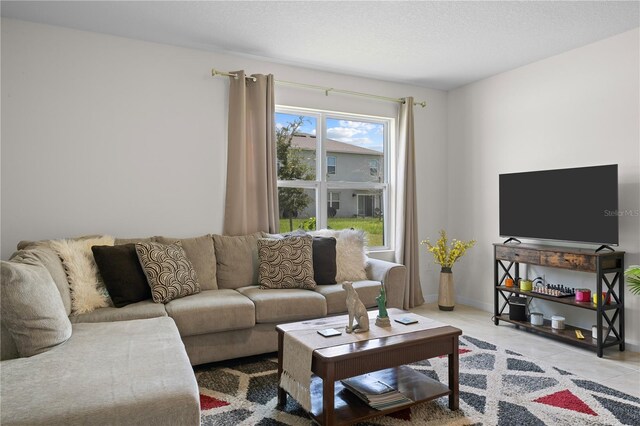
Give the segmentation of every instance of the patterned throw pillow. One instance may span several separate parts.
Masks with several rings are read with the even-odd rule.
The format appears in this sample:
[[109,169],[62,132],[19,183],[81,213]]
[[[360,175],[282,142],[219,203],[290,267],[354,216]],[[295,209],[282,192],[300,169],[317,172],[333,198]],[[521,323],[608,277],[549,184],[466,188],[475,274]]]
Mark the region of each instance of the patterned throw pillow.
[[195,271],[179,242],[167,245],[153,242],[136,243],[135,247],[137,255],[151,289],[153,301],[157,303],[166,303],[172,300],[200,292],[200,288]]
[[282,239],[263,238],[258,240],[259,272],[259,283],[261,288],[266,289],[291,288],[314,289],[316,285],[314,278],[312,255],[312,236],[293,236]]

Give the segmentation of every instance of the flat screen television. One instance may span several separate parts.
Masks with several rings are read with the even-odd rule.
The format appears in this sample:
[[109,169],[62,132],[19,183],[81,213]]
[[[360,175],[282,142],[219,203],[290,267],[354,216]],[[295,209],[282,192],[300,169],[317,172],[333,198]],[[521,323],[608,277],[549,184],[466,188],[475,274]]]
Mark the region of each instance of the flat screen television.
[[500,235],[505,238],[512,237],[612,245],[619,245],[618,224],[618,164],[598,166],[504,174],[499,174],[499,219]]

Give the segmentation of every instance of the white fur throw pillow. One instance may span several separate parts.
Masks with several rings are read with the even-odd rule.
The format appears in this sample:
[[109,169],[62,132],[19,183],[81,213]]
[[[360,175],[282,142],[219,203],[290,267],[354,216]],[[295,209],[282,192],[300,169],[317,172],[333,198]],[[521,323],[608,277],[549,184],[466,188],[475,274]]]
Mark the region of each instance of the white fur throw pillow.
[[368,280],[365,269],[366,257],[364,248],[366,244],[366,236],[364,231],[358,230],[345,229],[343,230],[321,230],[310,232],[313,236],[330,237],[336,238],[336,259],[337,267],[336,282],[341,283],[345,281],[355,281]]
[[114,238],[110,236],[102,236],[88,239],[67,239],[51,241],[50,245],[56,252],[60,258],[66,273],[70,289],[72,315],[90,312],[98,308],[113,306],[105,286],[101,278],[91,250],[91,246],[114,246]]

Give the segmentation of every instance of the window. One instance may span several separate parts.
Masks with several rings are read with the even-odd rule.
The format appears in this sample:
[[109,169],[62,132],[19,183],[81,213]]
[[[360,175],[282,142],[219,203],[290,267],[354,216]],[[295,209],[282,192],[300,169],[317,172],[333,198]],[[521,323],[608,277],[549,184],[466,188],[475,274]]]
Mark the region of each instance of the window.
[[332,218],[336,216],[338,211],[340,208],[340,192],[329,192],[328,195],[328,209],[327,214],[329,218]]
[[330,174],[335,174],[336,172],[336,166],[337,158],[334,156],[328,156],[327,159],[327,173]]
[[373,176],[378,176],[378,164],[379,166],[378,160],[370,160],[369,163],[369,167],[370,175]]
[[388,162],[393,122],[391,118],[365,116],[296,108],[276,107],[276,123],[280,225],[281,232],[288,232],[300,228],[308,230],[326,228],[337,230],[351,228],[365,230],[368,235],[369,247],[390,248],[389,231],[391,227],[389,204],[391,185],[387,179],[389,166]]

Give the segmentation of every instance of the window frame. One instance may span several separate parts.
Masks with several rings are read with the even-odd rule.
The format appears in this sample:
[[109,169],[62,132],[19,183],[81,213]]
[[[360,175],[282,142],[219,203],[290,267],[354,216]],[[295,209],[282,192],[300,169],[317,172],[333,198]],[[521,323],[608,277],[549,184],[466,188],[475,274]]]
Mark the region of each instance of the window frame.
[[[392,204],[394,187],[394,183],[391,178],[395,175],[395,165],[391,160],[395,155],[395,118],[390,117],[359,114],[281,105],[276,105],[275,112],[298,116],[312,117],[316,119],[316,180],[277,180],[277,187],[315,189],[316,213],[316,221],[318,229],[326,228],[328,223],[328,212],[329,192],[340,192],[340,190],[382,190],[382,195],[384,224],[383,231],[384,245],[368,247],[368,252],[385,251],[393,251],[395,243],[392,230],[395,226],[394,208]],[[328,181],[328,164],[325,140],[328,140],[326,122],[327,118],[377,124],[383,124],[383,144],[382,161],[378,160],[378,167],[383,166],[383,182],[362,182]]]

